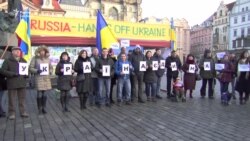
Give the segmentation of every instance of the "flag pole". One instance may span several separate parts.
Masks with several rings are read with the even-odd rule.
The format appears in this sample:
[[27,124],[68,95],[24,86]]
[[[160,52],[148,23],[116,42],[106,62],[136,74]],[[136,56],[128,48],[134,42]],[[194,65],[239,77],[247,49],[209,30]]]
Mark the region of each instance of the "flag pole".
[[6,52],[9,47],[9,45],[12,40],[15,36],[15,33],[13,33],[9,39],[4,51],[3,54],[2,54],[0,59],[2,59]]

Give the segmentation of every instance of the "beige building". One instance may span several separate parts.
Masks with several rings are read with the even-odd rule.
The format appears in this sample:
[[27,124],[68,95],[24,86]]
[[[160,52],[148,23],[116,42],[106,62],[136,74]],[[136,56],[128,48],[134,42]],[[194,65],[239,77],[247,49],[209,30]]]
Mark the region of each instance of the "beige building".
[[[187,20],[183,19],[174,19],[174,25],[176,33],[176,42],[177,52],[180,57],[181,61],[183,62],[188,54],[190,53],[190,26],[188,24]],[[142,22],[154,24],[170,24],[170,20],[167,18],[159,19],[154,17],[150,17],[142,20],[140,21]]]

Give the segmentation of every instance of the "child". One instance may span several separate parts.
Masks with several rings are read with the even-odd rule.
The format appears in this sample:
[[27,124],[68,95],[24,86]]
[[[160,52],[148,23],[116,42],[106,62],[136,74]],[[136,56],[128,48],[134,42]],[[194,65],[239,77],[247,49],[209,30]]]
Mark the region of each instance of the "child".
[[177,102],[181,99],[183,103],[184,102],[186,101],[184,94],[184,85],[179,76],[175,81],[174,83],[173,81],[173,91],[175,95]]

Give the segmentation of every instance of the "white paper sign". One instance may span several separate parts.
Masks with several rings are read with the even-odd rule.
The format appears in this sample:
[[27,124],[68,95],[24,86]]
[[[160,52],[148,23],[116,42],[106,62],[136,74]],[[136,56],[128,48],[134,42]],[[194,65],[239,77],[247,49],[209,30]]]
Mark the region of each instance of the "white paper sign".
[[64,64],[64,68],[62,69],[64,69],[63,74],[66,75],[72,75],[72,64]]
[[152,61],[152,70],[154,71],[158,70],[159,66],[158,61]]
[[250,67],[249,64],[239,64],[238,66],[238,70],[241,72],[246,72],[250,71]]
[[221,59],[222,58],[223,58],[226,53],[227,52],[218,52],[217,54],[216,52],[217,58]]
[[211,69],[210,62],[204,62],[204,70],[206,71],[210,71]]
[[22,75],[28,75],[28,63],[19,63],[19,74]]
[[165,60],[160,60],[160,69],[165,69]]
[[120,41],[121,47],[125,47],[125,48],[130,46],[130,40],[122,40]]
[[112,49],[119,49],[120,45],[119,47],[119,43],[112,43],[111,46]]
[[140,66],[139,71],[146,71],[146,61],[140,61]]
[[0,68],[2,68],[2,65],[4,61],[3,59],[0,59]]
[[195,70],[196,68],[194,64],[190,64],[189,67],[189,68],[188,72],[191,73],[195,73]]
[[39,74],[42,75],[49,75],[49,64],[42,63],[44,64],[40,64],[40,70],[43,71]]
[[129,74],[129,64],[122,64],[122,72],[125,74]]
[[171,62],[171,67],[172,71],[177,71],[177,67],[176,62]]
[[219,70],[217,71],[222,70],[225,68],[225,64],[221,64],[217,63],[215,65],[215,70]]
[[83,62],[83,73],[91,73],[91,63],[89,62]]
[[110,66],[108,65],[103,65],[102,70],[102,75],[105,76],[110,76]]

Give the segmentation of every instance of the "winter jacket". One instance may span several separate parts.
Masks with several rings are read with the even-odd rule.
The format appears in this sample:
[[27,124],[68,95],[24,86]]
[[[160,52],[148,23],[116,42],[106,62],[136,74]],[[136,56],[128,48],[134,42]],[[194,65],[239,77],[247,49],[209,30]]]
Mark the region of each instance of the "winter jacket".
[[55,73],[58,77],[57,82],[57,89],[60,90],[70,90],[72,89],[72,85],[71,82],[73,78],[73,76],[71,75],[64,75],[63,71],[62,73],[61,70],[62,69],[64,68],[64,64],[70,64],[72,65],[72,69],[73,69],[73,65],[72,63],[68,61],[60,60],[61,61],[57,64],[56,68]]
[[98,78],[98,74],[95,69],[97,62],[99,58],[100,57],[92,56],[91,55],[90,60],[92,65],[92,69],[91,76],[93,78]]
[[129,57],[129,61],[130,61],[134,69],[135,74],[138,75],[143,75],[143,72],[139,70],[141,69],[139,68],[140,66],[140,61],[146,61],[145,57],[141,52],[137,54],[136,52],[133,52],[131,56]]
[[147,83],[156,83],[157,82],[157,78],[156,71],[153,71],[152,66],[152,61],[157,61],[152,59],[154,58],[147,58],[146,60],[147,64],[147,68],[144,74],[144,82]]
[[[179,72],[178,71],[179,70],[181,69],[182,65],[180,60],[179,57],[176,57],[170,56],[166,58],[166,61],[165,65],[166,63],[167,72],[167,76],[178,77]],[[171,64],[172,63],[176,63],[177,67],[177,71],[174,71],[172,71]]]
[[[156,74],[158,77],[162,77],[164,75],[165,71],[165,69],[161,69],[159,66],[159,68],[156,72]],[[160,64],[160,61],[165,59],[161,56],[159,56],[156,54],[153,56],[154,60],[158,61],[158,64]]]
[[218,74],[222,77],[219,78],[219,81],[224,82],[231,82],[233,74],[232,76],[233,71],[234,73],[234,68],[231,62],[227,61],[228,62],[223,62],[222,60],[222,64],[224,64],[224,69],[218,72],[221,74]]
[[[95,69],[97,73],[98,71],[98,77],[101,78],[112,78],[110,77],[114,76],[114,64],[113,60],[109,57],[106,58],[102,57],[97,61],[97,63]],[[101,72],[103,65],[109,65],[110,67],[110,76],[102,76],[102,70]]]
[[[215,62],[213,58],[203,58],[200,60],[200,64],[199,65],[201,78],[206,79],[210,79],[215,78],[216,74],[215,67]],[[204,70],[204,62],[210,62],[210,71]]]
[[[117,78],[128,79],[130,78],[130,75],[133,70],[132,64],[128,61],[126,60],[124,63],[121,59],[119,60],[115,63],[115,73],[117,76]],[[121,75],[122,69],[123,64],[129,64],[129,74],[125,74]]]

